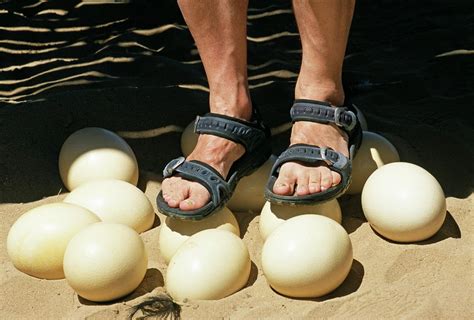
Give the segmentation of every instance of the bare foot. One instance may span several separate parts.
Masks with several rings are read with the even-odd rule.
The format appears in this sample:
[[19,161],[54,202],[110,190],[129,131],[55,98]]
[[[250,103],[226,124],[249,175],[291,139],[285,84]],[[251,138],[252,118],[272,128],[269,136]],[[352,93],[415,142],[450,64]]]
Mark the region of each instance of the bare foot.
[[[296,195],[301,196],[320,192],[338,184],[341,182],[341,175],[331,170],[323,164],[317,166],[304,164],[297,162],[288,162],[283,164],[273,188],[273,192],[280,195]],[[303,121],[294,122],[290,140],[290,145],[302,143],[322,147],[329,147],[349,157],[348,144],[348,137],[346,133],[334,124],[325,124]],[[297,86],[296,91],[296,98],[310,99],[322,101],[328,101],[338,106],[342,104],[344,100],[344,94],[342,90],[342,86],[335,89],[323,90],[319,87],[305,86],[301,85],[302,80]]]
[[[237,160],[244,154],[245,150],[243,146],[229,140],[211,135],[203,135],[199,136],[197,144],[194,150],[187,158],[187,160],[198,160],[211,166],[216,169],[225,179],[233,163]],[[164,180],[162,184],[163,198],[171,208],[178,208],[184,211],[194,210],[204,206],[210,199],[210,195],[207,189],[199,183],[186,180],[180,177],[171,177]]]
[[[226,178],[234,162],[244,155],[245,149],[242,145],[226,139],[212,135],[204,134],[199,135],[197,144],[192,153],[188,156],[186,160],[198,160],[207,164],[215,169],[225,178]],[[170,207],[186,211],[196,210],[207,204],[210,200],[210,195],[207,189],[201,183],[189,181],[180,177],[171,177],[164,180],[162,184],[162,190],[164,199]],[[244,120],[250,120],[252,113],[252,108],[249,97],[245,96],[244,102],[239,104],[231,104],[236,106],[235,108],[226,108],[225,106],[230,104],[223,104],[218,107],[214,107],[213,112],[223,114]],[[211,103],[211,111],[213,105]]]
[[[277,179],[273,188],[274,193],[282,195],[296,195],[301,196],[320,192],[338,184],[341,182],[341,176],[324,165],[314,166],[310,166],[304,165],[298,162],[287,162],[282,165]],[[290,143],[291,145],[301,143],[313,145],[321,147],[329,147],[340,152],[348,157],[348,139],[347,134],[333,124],[323,124],[301,121],[293,125]]]

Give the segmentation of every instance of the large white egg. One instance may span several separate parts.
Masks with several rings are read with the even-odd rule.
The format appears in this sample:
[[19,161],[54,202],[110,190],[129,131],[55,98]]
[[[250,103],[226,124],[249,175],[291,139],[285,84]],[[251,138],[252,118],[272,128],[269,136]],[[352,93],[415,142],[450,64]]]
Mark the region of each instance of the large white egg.
[[263,240],[266,240],[271,233],[279,226],[287,220],[296,216],[307,214],[317,214],[329,217],[340,224],[342,220],[342,216],[341,209],[337,200],[336,199],[328,201],[321,204],[309,205],[299,205],[291,206],[274,204],[270,202],[266,202],[261,212],[259,223],[259,229]]
[[171,260],[168,267],[165,282],[167,291],[176,301],[193,300],[214,300],[223,298],[236,292],[246,284],[250,275],[251,263],[248,250],[242,240],[234,234],[228,231],[216,229],[208,229],[200,232],[192,236],[182,244]]
[[265,163],[254,172],[248,176],[244,177],[239,181],[235,190],[231,198],[226,205],[234,212],[260,212],[265,203],[264,190],[272,167],[276,160],[276,156],[272,155]]
[[64,202],[71,203],[84,207],[95,213],[102,221],[119,223],[127,225],[140,233],[149,229],[153,225],[155,214],[152,206],[149,200],[142,191],[130,183],[120,180],[96,180],[85,183],[74,189],[64,200]]
[[30,210],[21,216],[13,225],[8,233],[7,242],[7,248],[8,254],[15,267],[19,270],[34,277],[48,279],[59,279],[64,278],[63,265],[63,258],[67,245],[74,235],[87,226],[100,221],[98,217],[87,209],[72,204],[60,203],[53,203],[40,206]]
[[387,139],[380,135],[372,132],[364,131],[362,143],[352,163],[352,181],[346,193],[349,194],[357,194],[361,193],[364,185],[368,178],[377,168],[389,163],[400,161],[399,155],[395,147]]
[[424,240],[432,236],[441,228],[446,216],[446,202],[444,193],[439,183],[427,170],[410,163],[400,162],[386,165],[380,168],[371,175],[365,184],[362,194],[362,206],[365,216],[370,224],[378,233],[387,238],[399,242],[412,242]]
[[84,229],[71,239],[64,256],[64,270],[67,282],[81,297],[93,301],[110,301],[124,296],[135,290],[144,278],[147,268],[148,259],[144,244],[137,232],[131,228],[122,224],[99,222]]
[[292,297],[319,297],[329,293],[338,287],[346,278],[350,270],[353,261],[352,246],[348,235],[341,225],[331,219],[324,216],[311,214],[299,216],[289,219],[277,228],[267,239],[262,250],[262,268],[265,276],[271,287],[281,294]]
[[108,130],[102,128],[90,127],[77,131],[67,138],[61,149],[59,157],[59,169],[62,180],[68,190],[72,190],[83,183],[94,180],[107,179],[117,179],[129,182],[135,185],[137,184],[139,174],[137,160],[130,146],[118,135]]
[[187,125],[182,134],[180,143],[182,154],[186,157],[193,151],[197,143],[199,135],[194,132],[195,119],[192,122]]
[[181,245],[191,236],[201,231],[209,229],[219,229],[231,232],[240,237],[240,229],[237,220],[231,211],[225,207],[222,210],[204,219],[195,221],[193,220],[185,220],[168,217],[167,216],[160,229],[159,243],[160,251],[163,258],[168,263]]

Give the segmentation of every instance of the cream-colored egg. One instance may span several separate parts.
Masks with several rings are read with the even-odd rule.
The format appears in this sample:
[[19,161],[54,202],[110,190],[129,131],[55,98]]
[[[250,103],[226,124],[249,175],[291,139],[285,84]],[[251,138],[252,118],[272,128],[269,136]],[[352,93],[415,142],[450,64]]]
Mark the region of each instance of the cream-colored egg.
[[133,185],[125,181],[108,179],[109,180],[97,180],[88,182],[81,185],[72,191],[64,200],[64,202],[71,203],[84,207],[95,213],[103,222],[111,222],[124,224],[134,229],[139,233],[148,230],[153,224],[155,216],[153,208],[150,202],[144,193],[139,189]]
[[248,176],[244,177],[239,181],[233,194],[227,205],[233,212],[260,212],[265,203],[264,192],[267,181],[272,167],[276,160],[276,156],[272,155],[265,163],[254,172]]
[[333,220],[324,216],[311,214],[299,216],[289,219],[277,228],[267,239],[262,250],[262,268],[265,276],[271,287],[281,294],[293,297],[319,297],[329,293],[338,287],[346,278],[350,270],[353,258],[351,241],[343,227]]
[[259,223],[260,234],[265,241],[268,237],[276,228],[289,219],[298,216],[308,214],[317,214],[329,217],[340,224],[342,220],[342,216],[341,209],[337,200],[335,199],[324,203],[312,205],[302,205],[290,206],[274,204],[269,202],[266,202],[261,212]]
[[195,221],[191,220],[185,220],[168,217],[167,216],[161,227],[159,238],[159,246],[161,254],[165,261],[168,263],[181,245],[191,236],[201,231],[209,229],[219,229],[231,232],[240,238],[240,230],[239,225],[235,217],[231,211],[225,207],[222,210],[204,219]]
[[144,243],[136,231],[129,227],[121,224],[103,222],[99,222],[84,229],[71,239],[64,256],[64,270],[67,282],[81,297],[93,301],[110,301],[124,296],[135,290],[144,278],[147,268],[148,259]]
[[368,130],[368,126],[367,121],[365,116],[362,112],[357,106],[353,105],[354,107],[357,111],[357,116],[359,120],[360,124],[361,127],[363,131],[367,131]]
[[195,122],[194,120],[189,124],[187,125],[183,132],[181,136],[181,150],[184,156],[187,157],[194,149],[197,143],[199,135],[194,132],[194,128]]
[[387,139],[376,133],[364,131],[363,134],[363,138],[361,146],[356,155],[352,164],[352,182],[346,193],[349,194],[357,194],[361,193],[364,185],[368,178],[377,168],[389,163],[400,161],[399,155],[396,149]]
[[82,129],[74,133],[66,139],[61,149],[59,157],[59,169],[62,180],[68,190],[72,190],[83,183],[94,180],[107,179],[117,179],[129,182],[135,185],[137,184],[139,173],[136,158],[130,146],[120,137],[116,134],[106,129],[93,127]]
[[74,235],[87,226],[100,221],[98,217],[87,209],[72,204],[60,203],[53,203],[40,206],[29,211],[22,215],[12,226],[8,234],[7,241],[7,248],[8,254],[15,267],[19,270],[34,277],[48,279],[59,279],[64,278],[63,265],[63,258],[67,245]]
[[378,233],[387,238],[399,242],[412,242],[424,240],[432,236],[441,228],[446,216],[446,202],[444,193],[439,183],[427,170],[410,163],[400,162],[386,165],[374,172],[367,181],[362,192],[362,206],[365,216],[370,224]]
[[165,282],[167,291],[176,301],[191,300],[214,300],[223,298],[234,293],[243,287],[247,282],[250,274],[251,266],[248,250],[242,240],[234,234],[228,231],[216,229],[207,229],[192,236],[182,244],[171,260],[167,270]]

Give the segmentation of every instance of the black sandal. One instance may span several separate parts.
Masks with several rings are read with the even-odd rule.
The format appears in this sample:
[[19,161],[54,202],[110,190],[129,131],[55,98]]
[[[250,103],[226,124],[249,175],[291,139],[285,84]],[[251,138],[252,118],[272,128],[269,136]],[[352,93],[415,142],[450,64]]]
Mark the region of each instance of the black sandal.
[[[311,100],[300,99],[295,101],[290,112],[292,121],[308,121],[326,124],[333,123],[344,130],[349,135],[349,158],[338,152],[330,148],[320,147],[304,144],[295,144],[286,149],[277,159],[272,169],[265,191],[265,198],[272,203],[294,205],[305,205],[325,202],[336,198],[344,193],[350,185],[352,169],[352,161],[356,153],[360,146],[362,138],[362,130],[357,115],[357,109],[352,105],[337,107],[332,107],[329,103]],[[341,175],[341,181],[339,184],[321,192],[302,196],[289,195],[280,195],[273,193],[273,187],[277,178],[282,164],[295,161],[316,165],[319,163],[324,162],[328,165],[329,169]]]
[[194,131],[199,134],[211,134],[231,140],[244,146],[246,151],[244,155],[232,165],[226,180],[221,174],[207,164],[197,160],[187,161],[182,157],[173,160],[167,164],[163,172],[163,177],[180,176],[187,180],[199,182],[208,190],[212,199],[204,206],[195,210],[187,211],[169,207],[164,199],[161,190],[157,197],[157,205],[160,211],[165,215],[181,219],[200,220],[221,209],[231,197],[239,180],[243,177],[249,175],[261,166],[271,155],[270,130],[263,123],[256,109],[254,107],[252,122],[245,121],[220,114],[210,113],[196,119]]

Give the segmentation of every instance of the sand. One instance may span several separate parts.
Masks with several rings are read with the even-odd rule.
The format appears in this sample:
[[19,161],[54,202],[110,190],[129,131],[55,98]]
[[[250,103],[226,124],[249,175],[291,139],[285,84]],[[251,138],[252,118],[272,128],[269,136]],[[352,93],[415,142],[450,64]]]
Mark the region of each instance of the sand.
[[[39,280],[17,271],[9,260],[6,250],[6,239],[10,226],[26,211],[42,204],[61,201],[67,193],[61,182],[57,167],[57,158],[62,142],[74,131],[87,126],[99,126],[115,131],[124,136],[137,155],[141,173],[139,185],[153,204],[162,179],[161,171],[166,162],[180,154],[179,142],[180,132],[196,115],[207,111],[207,86],[199,58],[174,1],[158,4],[148,2],[97,4],[69,3],[60,8],[51,3],[9,1],[0,4],[0,211],[1,220],[0,259],[0,319],[126,319],[133,305],[165,292],[163,279],[167,269],[158,249],[158,237],[164,216],[158,213],[154,227],[141,235],[149,253],[149,267],[145,280],[133,294],[117,301],[99,304],[89,302],[77,296],[64,280]],[[370,130],[381,133],[395,144],[403,160],[423,166],[438,179],[447,197],[447,218],[440,231],[431,239],[415,244],[399,244],[388,241],[374,233],[365,219],[360,206],[360,195],[340,198],[343,211],[343,224],[353,243],[354,263],[346,281],[330,295],[316,299],[293,299],[281,296],[270,289],[261,270],[260,257],[263,243],[258,231],[259,213],[236,213],[254,265],[248,286],[220,301],[191,301],[182,305],[181,318],[186,319],[470,319],[474,318],[473,211],[473,115],[473,16],[469,1],[433,1],[429,8],[413,2],[383,1],[377,4],[367,1],[358,1],[344,68],[346,91],[367,117]],[[289,122],[288,112],[301,53],[294,21],[287,1],[251,1],[249,12],[249,71],[252,96],[270,127],[275,128]],[[275,136],[274,153],[278,154],[287,143],[288,131]]]

